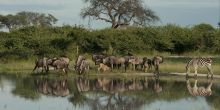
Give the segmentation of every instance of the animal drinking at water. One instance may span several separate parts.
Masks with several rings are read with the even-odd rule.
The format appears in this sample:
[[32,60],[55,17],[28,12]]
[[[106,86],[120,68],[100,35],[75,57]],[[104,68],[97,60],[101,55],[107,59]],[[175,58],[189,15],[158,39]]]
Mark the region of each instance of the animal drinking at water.
[[213,61],[209,58],[194,58],[192,59],[187,63],[186,68],[186,77],[188,77],[188,75],[190,72],[190,67],[194,68],[195,73],[194,74],[195,77],[197,77],[197,72],[199,67],[202,68],[202,67],[206,67],[208,71],[207,76],[208,79],[210,74],[211,74],[211,78],[213,78],[213,74],[211,66],[212,62]]

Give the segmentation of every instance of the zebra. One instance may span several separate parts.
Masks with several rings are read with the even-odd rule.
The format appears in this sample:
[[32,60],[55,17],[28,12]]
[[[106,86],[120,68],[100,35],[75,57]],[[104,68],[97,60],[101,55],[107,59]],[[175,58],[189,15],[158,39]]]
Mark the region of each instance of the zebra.
[[42,58],[40,58],[35,61],[35,68],[34,66],[33,72],[38,68],[42,67],[42,74],[45,69],[46,74],[49,70],[48,64],[49,65],[51,63],[49,58],[45,57]]
[[201,68],[205,66],[208,70],[207,77],[208,79],[209,77],[210,72],[211,74],[211,78],[213,78],[213,74],[211,66],[212,60],[209,58],[204,58],[198,57],[200,58],[194,58],[189,61],[188,62],[186,66],[186,78],[188,78],[188,74],[190,73],[190,67],[193,67],[195,72],[194,75],[196,78],[197,76],[197,71],[199,67]]
[[134,58],[129,59],[129,63],[133,64],[132,65],[133,70],[137,70],[137,67],[140,66],[141,66],[141,70],[142,69],[143,61],[143,59],[138,57],[134,57]]
[[142,68],[143,71],[145,72],[149,70],[151,70],[152,66],[152,60],[147,58],[148,57],[143,57]]
[[189,93],[194,96],[208,96],[212,95],[212,91],[211,88],[213,83],[212,80],[208,82],[208,83],[207,87],[201,86],[198,87],[197,85],[197,81],[196,79],[192,88],[190,81],[188,80],[190,79],[187,79],[186,84],[187,84],[187,88]]
[[89,63],[83,55],[79,55],[76,60],[75,63],[75,69],[78,73],[79,74],[83,74],[84,72],[88,73],[88,72],[90,68],[90,67]]
[[90,67],[89,62],[85,59],[86,60],[82,60],[82,61],[79,68],[78,73],[81,74],[86,72],[87,74],[89,71]]
[[152,61],[152,65],[153,65],[155,69],[154,73],[157,75],[159,75],[159,64],[163,63],[163,57],[158,55],[154,57],[153,57]]

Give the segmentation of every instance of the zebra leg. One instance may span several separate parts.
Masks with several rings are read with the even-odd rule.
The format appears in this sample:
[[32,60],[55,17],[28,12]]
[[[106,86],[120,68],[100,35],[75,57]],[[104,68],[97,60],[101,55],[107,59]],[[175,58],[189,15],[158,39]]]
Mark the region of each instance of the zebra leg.
[[194,83],[194,87],[193,88],[194,90],[198,88],[197,85],[197,78]]
[[190,69],[187,65],[186,68],[186,79],[190,78],[189,77],[188,73],[189,74],[190,73]]
[[147,72],[148,71],[148,67],[144,67],[144,72]]
[[209,84],[206,88],[206,90],[211,92],[212,90],[211,89],[213,82],[213,80],[212,80],[208,82]]
[[125,72],[126,72],[128,65],[126,62],[124,65],[125,66],[124,69],[125,67]]
[[211,64],[210,66],[206,66],[208,70],[207,79],[209,78],[209,74],[211,74],[211,78],[213,79],[213,73],[211,68]]
[[67,68],[64,68],[63,71],[67,76]]
[[65,69],[63,67],[62,71],[65,73]]
[[121,64],[117,64],[117,69],[119,70],[121,66]]
[[89,64],[86,69],[86,72],[88,75],[90,68]]
[[45,73],[48,73],[48,66],[44,66],[44,69]]
[[159,68],[159,63],[157,69],[157,75],[158,73],[157,77],[159,78],[160,73]]
[[43,73],[44,67],[42,67],[41,73]]
[[156,77],[159,77],[158,65],[154,65],[154,70],[155,68],[154,73],[155,78]]
[[159,65],[156,64],[155,68],[155,72],[158,76],[159,72]]
[[150,70],[152,69],[152,64],[148,64],[149,71]]
[[46,71],[48,74],[49,70],[49,66],[45,67],[48,69]]
[[111,72],[113,70],[114,66],[113,62],[111,65]]
[[133,70],[135,70],[135,64],[132,64]]
[[140,70],[138,68],[138,64],[135,64],[135,70]]
[[214,75],[212,70],[211,67],[211,66],[210,64],[209,68],[211,75],[212,80]]
[[197,78],[197,69],[199,68],[195,67],[194,66],[195,72],[194,77]]

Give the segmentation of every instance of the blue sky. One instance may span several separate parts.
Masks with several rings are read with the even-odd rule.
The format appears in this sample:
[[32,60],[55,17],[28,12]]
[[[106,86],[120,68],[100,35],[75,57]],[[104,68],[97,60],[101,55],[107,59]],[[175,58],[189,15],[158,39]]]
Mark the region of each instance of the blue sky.
[[[201,23],[208,23],[216,27],[217,27],[217,23],[219,22],[220,17],[219,0],[143,0],[145,4],[153,10],[159,16],[161,20],[158,24],[159,25],[164,25],[168,23],[177,24],[183,26],[190,26]],[[83,7],[86,7],[86,3],[85,5],[82,1],[84,0],[0,0],[0,14],[6,15],[7,14],[12,14],[16,13],[20,11],[31,11],[36,12],[49,13],[53,15],[57,18],[59,19],[57,25],[61,25],[66,24],[73,25],[77,24],[78,25],[83,25],[88,27],[88,20],[84,20],[79,16],[80,12]],[[90,28],[102,28],[110,26],[111,25],[103,22],[93,21],[90,24]]]

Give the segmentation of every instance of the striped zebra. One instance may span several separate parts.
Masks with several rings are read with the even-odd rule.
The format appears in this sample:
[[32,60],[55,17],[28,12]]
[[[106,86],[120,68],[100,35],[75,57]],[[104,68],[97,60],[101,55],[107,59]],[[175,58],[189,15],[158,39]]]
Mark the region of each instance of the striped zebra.
[[213,83],[212,80],[209,82],[207,87],[202,86],[198,86],[197,84],[197,80],[196,79],[192,88],[191,84],[189,80],[186,81],[187,85],[187,88],[189,93],[194,96],[208,96],[212,95],[212,91],[211,88]]
[[200,58],[194,58],[189,61],[186,66],[186,76],[188,79],[188,75],[190,72],[190,67],[193,67],[195,72],[194,75],[196,78],[197,76],[197,71],[199,67],[202,68],[202,67],[206,67],[208,69],[207,78],[209,77],[209,74],[211,74],[211,78],[213,78],[213,73],[211,67],[212,60],[209,58],[204,58],[198,57]]
[[163,58],[164,57],[160,56],[156,55],[158,56],[153,57],[152,62],[153,67],[154,65],[155,71],[154,73],[158,75],[159,75],[159,64],[163,63]]

